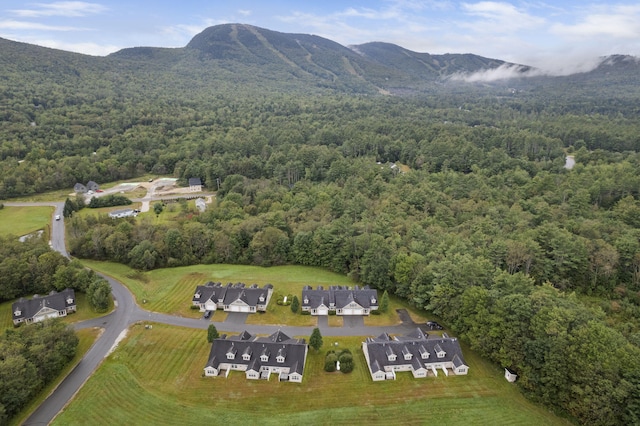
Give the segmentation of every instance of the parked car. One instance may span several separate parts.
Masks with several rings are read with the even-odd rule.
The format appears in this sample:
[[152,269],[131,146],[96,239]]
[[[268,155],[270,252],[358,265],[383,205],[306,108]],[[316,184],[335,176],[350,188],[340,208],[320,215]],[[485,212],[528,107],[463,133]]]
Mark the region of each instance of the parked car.
[[212,311],[210,310],[206,310],[208,311],[205,311],[203,318],[205,319],[209,319],[211,317]]
[[61,217],[60,215],[56,215],[55,218],[56,221],[58,221],[62,218]]
[[438,323],[434,321],[429,321],[425,324],[432,330],[436,329],[437,330],[442,330],[443,328],[443,326]]

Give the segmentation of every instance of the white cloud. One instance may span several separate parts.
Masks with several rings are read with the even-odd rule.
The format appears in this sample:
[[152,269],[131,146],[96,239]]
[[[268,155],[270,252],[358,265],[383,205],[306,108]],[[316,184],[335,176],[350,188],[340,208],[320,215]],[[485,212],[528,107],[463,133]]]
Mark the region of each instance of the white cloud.
[[475,21],[458,23],[462,27],[466,27],[478,32],[489,33],[503,33],[507,32],[511,33],[526,29],[530,29],[544,25],[545,19],[530,14],[517,8],[511,4],[502,2],[484,1],[476,3],[462,3],[463,10],[470,16],[480,18]]
[[34,4],[35,8],[29,9],[21,9],[11,10],[10,12],[20,17],[30,18],[50,16],[81,17],[96,14],[106,11],[107,7],[97,3],[90,3],[78,1],[61,1],[63,2],[43,3]]
[[501,80],[536,76],[542,74],[542,72],[538,70],[526,68],[518,65],[502,64],[500,67],[488,70],[484,70],[470,74],[459,74],[453,75],[450,79],[455,81],[476,82],[492,82]]
[[182,47],[194,36],[198,34],[208,27],[221,24],[228,23],[226,20],[220,20],[206,19],[197,24],[179,24],[163,28],[162,32],[170,36],[176,40],[178,46]]
[[103,45],[91,42],[75,43],[71,43],[54,40],[48,40],[32,40],[30,43],[46,47],[68,51],[90,55],[97,56],[104,56],[122,49],[122,47],[114,45]]
[[250,16],[252,13],[252,11],[250,10],[238,10],[238,13],[242,16]]
[[17,30],[30,30],[53,31],[85,31],[89,29],[87,28],[64,26],[49,25],[31,22],[27,21],[7,20],[2,20],[0,23],[0,29]]
[[601,37],[601,36],[626,39],[636,39],[640,38],[640,6],[619,5],[604,9],[600,7],[590,10],[585,14],[579,18],[578,22],[574,24],[557,23],[551,26],[550,31],[555,34],[574,38],[593,37]]

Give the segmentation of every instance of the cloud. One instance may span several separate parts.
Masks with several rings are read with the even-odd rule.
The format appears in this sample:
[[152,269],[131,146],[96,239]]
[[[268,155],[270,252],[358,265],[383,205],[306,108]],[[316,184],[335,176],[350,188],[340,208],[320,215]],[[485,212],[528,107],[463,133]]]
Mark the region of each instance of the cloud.
[[550,31],[555,34],[562,36],[566,36],[577,39],[587,37],[599,37],[603,36],[624,39],[636,39],[640,38],[640,6],[618,5],[608,9],[594,8],[579,18],[578,22],[573,24],[557,23],[551,26]]
[[46,39],[42,40],[32,40],[30,43],[46,47],[79,53],[95,56],[104,56],[122,49],[122,47],[114,45],[103,45],[91,42],[73,43],[64,42],[57,40],[49,40]]
[[63,2],[43,3],[34,4],[35,8],[29,9],[20,9],[10,10],[11,13],[20,17],[28,18],[56,16],[71,17],[81,17],[89,15],[98,14],[107,10],[107,7],[100,4],[77,1],[61,1]]
[[458,73],[451,76],[450,80],[456,81],[475,82],[492,82],[500,80],[538,76],[543,74],[543,72],[539,70],[512,64],[504,64],[499,67],[492,69],[482,70],[475,73],[469,74]]
[[252,11],[250,10],[238,10],[238,13],[242,16],[250,16],[252,13]]
[[530,29],[538,27],[545,23],[544,19],[530,14],[517,8],[511,4],[502,2],[484,1],[476,3],[462,3],[462,10],[469,16],[480,18],[477,20],[458,23],[460,26],[468,28],[478,32],[489,33],[503,33],[507,32],[511,33],[526,29]]
[[0,29],[17,30],[30,30],[53,31],[86,31],[90,29],[86,28],[65,26],[48,25],[26,21],[8,20],[2,20],[0,23]]

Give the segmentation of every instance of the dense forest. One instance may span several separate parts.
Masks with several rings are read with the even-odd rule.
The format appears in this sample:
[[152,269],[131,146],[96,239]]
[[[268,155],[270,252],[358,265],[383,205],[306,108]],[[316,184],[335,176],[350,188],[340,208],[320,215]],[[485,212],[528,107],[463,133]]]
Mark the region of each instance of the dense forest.
[[75,356],[78,340],[72,328],[58,320],[55,319],[12,330],[6,330],[0,337],[0,424],[7,424],[7,420],[27,404],[44,386],[57,377],[66,364]]
[[[518,384],[528,396],[585,424],[636,424],[640,422],[640,132],[637,74],[631,62],[621,60],[618,67],[568,78],[542,78],[473,85],[442,80],[384,97],[353,82],[309,86],[309,74],[278,74],[280,67],[261,68],[253,76],[240,66],[232,76],[230,63],[182,52],[152,49],[122,52],[95,65],[80,55],[46,57],[52,72],[23,74],[35,63],[5,60],[3,82],[16,83],[0,85],[0,200],[62,188],[91,180],[102,183],[149,174],[170,175],[182,181],[199,176],[209,191],[217,191],[216,204],[204,213],[190,210],[185,203],[170,208],[182,210],[175,221],[156,224],[148,215],[115,221],[105,216],[80,216],[66,209],[69,250],[75,257],[116,260],[142,270],[202,263],[295,264],[321,266],[398,296],[435,314],[478,353],[519,373]],[[73,262],[68,264],[40,247],[18,258],[8,239],[0,272],[1,297],[8,299],[71,282],[75,288],[89,288],[94,277]],[[41,270],[50,270],[49,279],[36,280]],[[568,154],[576,161],[572,169],[564,167]]]
[[100,312],[106,311],[109,305],[110,289],[109,283],[91,270],[84,268],[78,260],[70,261],[59,253],[51,250],[44,240],[36,237],[20,242],[16,236],[0,237],[0,302],[37,294],[47,294],[52,291],[61,291],[68,288],[87,294],[90,306]]

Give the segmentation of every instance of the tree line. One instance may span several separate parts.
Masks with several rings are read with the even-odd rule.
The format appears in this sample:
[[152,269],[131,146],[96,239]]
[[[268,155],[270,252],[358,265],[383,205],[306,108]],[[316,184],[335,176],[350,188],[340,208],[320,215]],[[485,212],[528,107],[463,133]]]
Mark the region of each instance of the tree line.
[[67,288],[86,293],[90,306],[100,312],[108,310],[111,289],[109,283],[91,270],[84,268],[78,260],[70,261],[59,253],[51,250],[41,238],[31,238],[22,243],[14,236],[0,237],[0,301],[7,301],[36,294],[47,294],[52,291],[61,291]]
[[60,372],[75,355],[78,344],[78,340],[72,328],[58,320],[54,319],[11,330],[6,330],[0,337],[0,424],[6,424],[9,419],[16,414],[51,381],[57,377]]

